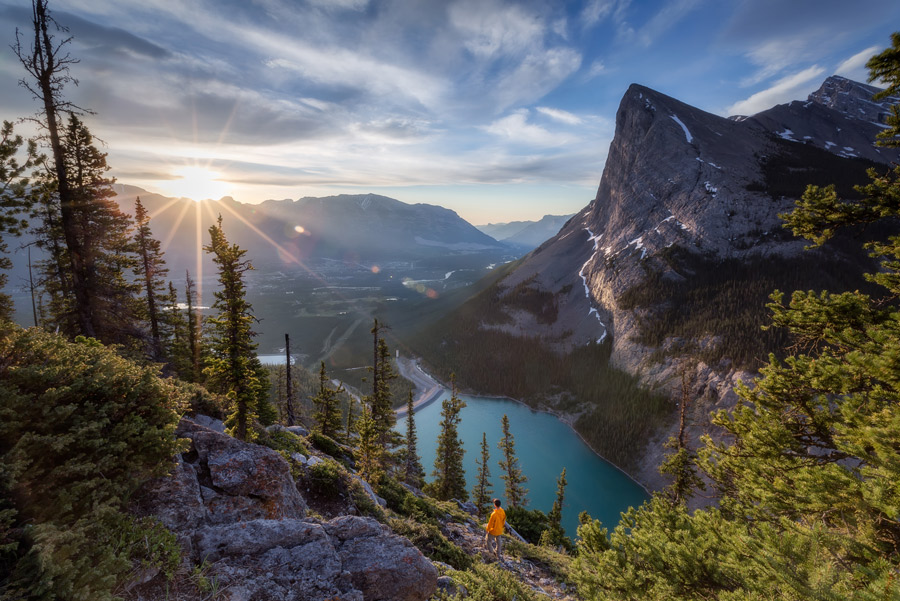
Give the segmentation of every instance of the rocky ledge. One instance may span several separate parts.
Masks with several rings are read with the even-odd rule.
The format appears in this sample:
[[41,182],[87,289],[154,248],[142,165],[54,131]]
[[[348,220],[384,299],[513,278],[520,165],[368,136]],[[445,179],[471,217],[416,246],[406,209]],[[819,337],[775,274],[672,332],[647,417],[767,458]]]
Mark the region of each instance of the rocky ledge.
[[[188,449],[178,457],[172,476],[151,482],[138,494],[134,510],[140,515],[154,515],[177,535],[186,562],[205,566],[206,577],[214,579],[229,601],[382,601],[414,601],[427,599],[436,591],[437,569],[407,540],[371,518],[343,516],[327,521],[306,517],[307,505],[292,479],[289,463],[277,452],[258,445],[245,443],[183,418],[176,434],[191,441]],[[130,587],[129,599],[155,599],[158,593],[152,582],[163,578],[150,572]]]

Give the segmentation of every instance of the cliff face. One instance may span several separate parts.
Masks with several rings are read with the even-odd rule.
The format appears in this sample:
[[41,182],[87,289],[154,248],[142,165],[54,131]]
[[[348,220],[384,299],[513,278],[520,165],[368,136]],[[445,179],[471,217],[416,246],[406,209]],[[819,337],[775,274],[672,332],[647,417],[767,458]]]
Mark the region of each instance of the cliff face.
[[[559,351],[612,337],[612,365],[640,376],[645,384],[676,394],[681,385],[681,373],[688,370],[692,398],[700,401],[694,407],[691,430],[695,438],[708,428],[708,415],[711,408],[729,406],[736,400],[732,388],[738,379],[747,381],[753,376],[726,359],[709,364],[698,358],[703,353],[668,353],[640,342],[640,325],[663,313],[671,299],[657,297],[650,305],[636,306],[625,295],[653,278],[662,283],[689,283],[703,274],[673,256],[692,256],[703,268],[767,258],[798,259],[806,243],[786,234],[777,215],[790,211],[807,181],[824,185],[845,164],[861,175],[866,165],[861,159],[883,163],[900,158],[896,150],[876,149],[873,143],[880,126],[870,120],[877,111],[861,100],[861,118],[854,118],[855,104],[845,98],[840,111],[820,103],[835,96],[820,90],[807,101],[781,105],[753,117],[728,119],[712,115],[642,86],[631,85],[617,111],[615,135],[595,199],[500,283],[500,297],[519,284],[554,293],[560,307],[556,321],[546,324],[524,311],[510,311],[516,323],[501,327],[508,332],[541,337]],[[660,444],[671,432],[663,432],[648,446],[638,478],[653,488],[663,484],[655,470],[660,458]],[[663,351],[669,347],[704,349],[719,343],[724,332],[718,332],[712,329],[691,339],[669,336],[661,342]],[[822,90],[841,84],[830,79]]]

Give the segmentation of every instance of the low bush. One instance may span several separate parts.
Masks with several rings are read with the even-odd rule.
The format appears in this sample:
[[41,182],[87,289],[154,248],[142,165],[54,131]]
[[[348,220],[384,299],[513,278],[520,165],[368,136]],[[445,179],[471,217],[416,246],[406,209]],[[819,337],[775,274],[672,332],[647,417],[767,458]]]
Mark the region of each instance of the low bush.
[[132,519],[125,511],[130,496],[145,480],[165,474],[178,447],[174,434],[178,416],[174,408],[187,402],[173,383],[158,377],[158,369],[129,362],[94,340],[80,339],[74,343],[35,328],[23,330],[7,324],[0,326],[0,473],[4,498],[0,503],[0,555],[5,577],[3,594],[8,597],[99,601],[113,598],[113,591],[124,582],[136,564],[154,565],[170,571],[177,552],[173,537],[153,521]]
[[[512,573],[491,564],[477,564],[467,571],[458,571],[450,574],[454,582],[465,587],[467,591],[466,601],[538,601],[537,594],[526,584],[522,582]],[[452,599],[444,594],[440,594],[434,599],[447,600]]]
[[319,494],[331,496],[338,494],[344,490],[346,486],[344,482],[344,470],[342,466],[329,458],[308,467],[308,478],[311,488]]
[[524,538],[531,543],[536,545],[540,543],[542,532],[550,528],[550,522],[548,516],[540,510],[536,509],[531,510],[518,507],[509,507],[506,511],[507,522]]
[[388,518],[387,523],[396,534],[406,537],[426,556],[432,560],[446,563],[458,570],[465,570],[472,566],[473,560],[465,551],[447,539],[436,525],[421,523],[409,518]]
[[259,437],[258,442],[274,450],[283,452],[289,455],[295,453],[299,453],[304,455],[308,455],[309,451],[303,438],[288,431],[284,430],[276,430]]

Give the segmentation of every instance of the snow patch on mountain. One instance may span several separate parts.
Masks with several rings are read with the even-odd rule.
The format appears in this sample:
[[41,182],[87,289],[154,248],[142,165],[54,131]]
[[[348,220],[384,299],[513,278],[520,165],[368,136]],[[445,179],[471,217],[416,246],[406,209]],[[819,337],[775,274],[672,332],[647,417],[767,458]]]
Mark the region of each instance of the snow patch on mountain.
[[669,116],[681,127],[685,134],[687,142],[691,144],[693,137],[687,127],[676,115],[673,114]]

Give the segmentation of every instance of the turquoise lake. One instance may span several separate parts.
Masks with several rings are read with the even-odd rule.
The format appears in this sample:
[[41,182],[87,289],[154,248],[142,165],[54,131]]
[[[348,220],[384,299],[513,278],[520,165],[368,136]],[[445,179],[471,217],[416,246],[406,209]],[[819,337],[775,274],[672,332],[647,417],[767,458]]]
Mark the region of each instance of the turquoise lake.
[[[551,414],[536,412],[521,404],[509,400],[460,395],[468,405],[461,412],[460,436],[465,450],[464,464],[470,496],[477,472],[476,458],[480,458],[481,434],[486,432],[490,455],[490,470],[493,495],[505,502],[499,464],[500,452],[497,445],[502,436],[501,419],[505,413],[508,417],[520,466],[527,478],[529,508],[549,512],[555,499],[557,478],[565,466],[568,473],[563,514],[563,525],[568,536],[574,539],[580,511],[587,511],[593,518],[598,519],[611,531],[619,521],[621,513],[631,506],[639,505],[649,498],[644,489],[618,469],[598,456],[566,425]],[[415,412],[419,454],[429,482],[433,466],[440,421],[441,401],[450,395],[445,390],[443,396]],[[406,417],[398,419],[397,430],[405,433]]]

